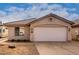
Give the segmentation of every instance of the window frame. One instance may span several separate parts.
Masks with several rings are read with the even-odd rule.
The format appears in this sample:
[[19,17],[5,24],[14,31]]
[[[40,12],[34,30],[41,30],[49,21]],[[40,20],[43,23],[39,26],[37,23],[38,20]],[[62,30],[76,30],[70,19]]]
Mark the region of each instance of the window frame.
[[23,28],[19,27],[15,27],[15,36],[24,36],[24,33],[26,32],[21,32],[21,29]]
[[19,29],[19,27],[15,27],[15,36],[19,36],[20,27]]

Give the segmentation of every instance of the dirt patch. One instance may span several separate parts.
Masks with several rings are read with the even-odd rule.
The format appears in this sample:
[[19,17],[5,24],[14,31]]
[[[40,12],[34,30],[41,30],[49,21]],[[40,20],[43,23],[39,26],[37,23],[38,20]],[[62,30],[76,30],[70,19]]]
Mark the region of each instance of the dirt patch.
[[8,48],[8,45],[1,45],[0,48],[0,55],[38,55],[39,54],[37,49],[34,44],[30,43],[31,44],[25,44],[23,45],[19,44],[17,45],[16,43],[16,48],[10,49],[12,48]]

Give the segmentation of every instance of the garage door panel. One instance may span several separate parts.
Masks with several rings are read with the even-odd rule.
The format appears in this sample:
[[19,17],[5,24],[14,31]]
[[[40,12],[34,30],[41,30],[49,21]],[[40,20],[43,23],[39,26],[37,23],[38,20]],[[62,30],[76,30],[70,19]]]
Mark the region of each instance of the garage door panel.
[[37,27],[39,28],[34,28],[34,41],[66,41],[67,39],[67,29],[65,27],[61,27],[51,28],[47,28]]

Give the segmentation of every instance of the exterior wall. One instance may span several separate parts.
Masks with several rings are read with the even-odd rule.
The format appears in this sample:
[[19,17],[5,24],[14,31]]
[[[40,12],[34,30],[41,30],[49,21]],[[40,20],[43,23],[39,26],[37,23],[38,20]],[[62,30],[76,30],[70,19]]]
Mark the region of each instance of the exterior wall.
[[15,39],[15,40],[19,39],[23,40],[21,39],[25,39],[28,40],[29,38],[29,26],[25,26],[24,28],[24,32],[25,32],[23,36],[15,36],[15,27],[8,27],[8,39],[10,40]]
[[[70,32],[71,28],[71,25],[67,23],[57,19],[53,17],[50,18],[54,19],[51,21],[49,21],[49,18],[51,17],[46,17],[48,18],[44,18],[35,22],[32,22],[30,26],[30,40],[33,41],[33,36],[34,38],[33,33],[33,28],[42,26],[46,27],[44,26],[50,27],[51,25],[51,27],[55,26],[53,27],[58,26],[64,26],[68,28],[68,40],[69,42],[72,38],[71,37],[71,30]],[[32,31],[32,32],[31,33],[31,31]]]
[[71,30],[72,34],[72,39],[75,40],[76,40],[77,31],[79,31],[79,27],[75,27],[77,28],[72,28],[72,32]]
[[24,35],[28,41],[30,38],[30,26],[26,26],[25,29],[25,35]]

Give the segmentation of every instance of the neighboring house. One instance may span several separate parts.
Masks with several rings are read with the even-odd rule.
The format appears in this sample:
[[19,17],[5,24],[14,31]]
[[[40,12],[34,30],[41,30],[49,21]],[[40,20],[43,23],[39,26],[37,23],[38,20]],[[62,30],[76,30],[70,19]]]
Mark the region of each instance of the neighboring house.
[[79,19],[74,21],[76,23],[72,25],[72,39],[75,40],[78,38],[79,38]]
[[5,37],[9,36],[8,35],[8,31],[5,26],[4,27],[1,21],[0,24],[0,38]]
[[0,22],[0,39],[2,36],[2,22]]
[[71,41],[72,37],[71,36],[71,28],[72,30],[71,25],[74,23],[70,21],[61,17],[54,14],[48,14],[48,15],[41,17],[37,19],[31,19],[18,21],[6,23],[3,25],[7,26],[8,32],[8,39],[10,40],[14,40],[12,39],[17,40],[23,40],[26,39],[24,40],[37,41]]
[[8,29],[4,26],[2,26],[2,36],[3,38],[8,37]]

